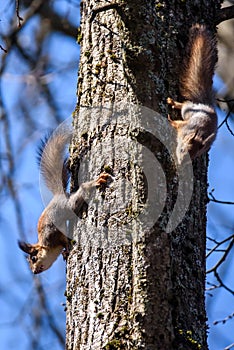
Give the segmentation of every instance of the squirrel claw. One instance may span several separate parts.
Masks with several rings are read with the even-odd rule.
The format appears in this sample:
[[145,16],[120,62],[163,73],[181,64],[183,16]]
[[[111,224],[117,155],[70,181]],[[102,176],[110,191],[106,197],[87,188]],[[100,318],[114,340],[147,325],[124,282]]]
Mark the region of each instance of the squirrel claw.
[[167,103],[172,106],[173,109],[174,106],[174,100],[172,98],[168,97],[167,99]]
[[107,179],[111,176],[107,173],[101,173],[96,181],[96,186],[98,186],[105,185],[107,183]]
[[169,97],[167,98],[167,102],[171,107],[173,109],[179,109],[180,111],[181,107],[182,109],[183,103],[176,101]]

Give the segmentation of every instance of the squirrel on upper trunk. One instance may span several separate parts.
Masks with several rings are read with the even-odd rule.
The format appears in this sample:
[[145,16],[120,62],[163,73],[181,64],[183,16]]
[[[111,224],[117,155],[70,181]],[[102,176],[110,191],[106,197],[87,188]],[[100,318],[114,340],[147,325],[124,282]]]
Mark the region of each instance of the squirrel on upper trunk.
[[182,76],[180,80],[180,91],[185,100],[182,104],[168,97],[167,101],[174,109],[181,109],[181,115],[183,120],[173,120],[168,116],[169,121],[173,127],[177,130],[177,140],[176,157],[180,165],[188,151],[192,160],[208,150],[216,137],[217,129],[217,116],[214,107],[214,97],[212,89],[213,78],[215,67],[217,60],[217,47],[215,38],[205,25],[196,24],[191,27],[189,34],[189,38],[183,66]]
[[63,127],[59,127],[46,142],[44,142],[39,154],[40,166],[40,170],[47,186],[53,192],[53,198],[44,210],[41,215],[38,222],[38,242],[34,244],[19,241],[19,246],[25,253],[29,254],[28,259],[30,267],[33,273],[37,274],[47,270],[64,250],[66,254],[69,250],[69,245],[70,241],[66,234],[66,230],[67,220],[74,218],[74,215],[79,213],[86,199],[89,195],[91,189],[106,184],[107,180],[110,175],[106,173],[101,173],[97,179],[92,181],[81,184],[78,190],[70,195],[66,191],[67,183],[70,175],[67,169],[67,163],[64,156],[65,149],[70,140],[72,135],[70,129]]

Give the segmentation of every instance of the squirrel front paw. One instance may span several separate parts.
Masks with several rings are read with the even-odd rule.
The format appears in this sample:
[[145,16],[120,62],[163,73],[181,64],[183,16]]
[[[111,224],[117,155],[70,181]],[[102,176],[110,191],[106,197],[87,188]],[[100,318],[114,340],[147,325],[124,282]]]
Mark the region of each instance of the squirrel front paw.
[[168,97],[167,100],[167,104],[171,105],[173,108],[174,102],[174,100],[172,98]]
[[110,174],[109,174],[105,172],[101,173],[95,183],[96,185],[97,186],[106,185],[107,183],[108,178],[111,178]]

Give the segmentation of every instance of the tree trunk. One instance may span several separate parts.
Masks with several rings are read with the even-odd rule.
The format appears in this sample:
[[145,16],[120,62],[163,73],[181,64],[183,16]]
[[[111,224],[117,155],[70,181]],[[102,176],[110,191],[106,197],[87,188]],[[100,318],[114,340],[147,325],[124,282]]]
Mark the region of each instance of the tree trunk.
[[192,23],[204,21],[212,24],[221,1],[214,0],[198,1],[156,1],[124,0],[110,3],[88,0],[81,3],[82,22],[79,37],[82,46],[79,72],[77,109],[74,115],[75,136],[71,148],[72,189],[76,189],[79,183],[95,178],[103,171],[109,172],[112,178],[107,187],[92,193],[73,233],[76,244],[70,254],[67,267],[67,349],[145,349],[150,350],[207,349],[206,332],[206,317],[204,301],[207,182],[207,162],[205,156],[195,161],[192,169],[191,162],[180,172],[171,158],[175,146],[172,131],[168,125],[166,98],[178,96],[178,74],[186,43],[188,30]]

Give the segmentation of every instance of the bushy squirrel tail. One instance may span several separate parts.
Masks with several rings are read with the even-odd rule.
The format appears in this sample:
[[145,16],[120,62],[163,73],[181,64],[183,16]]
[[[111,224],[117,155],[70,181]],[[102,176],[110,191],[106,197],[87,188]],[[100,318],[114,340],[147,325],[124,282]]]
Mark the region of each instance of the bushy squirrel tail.
[[212,104],[213,102],[213,96],[212,87],[214,70],[217,60],[217,55],[216,40],[211,31],[209,31],[205,25],[196,24],[191,27],[189,34],[189,39],[185,56],[184,64],[180,86],[181,86],[180,90],[183,97],[187,100],[197,103]]
[[71,139],[72,133],[70,129],[66,126],[62,125],[55,130],[50,136],[43,140],[38,152],[38,158],[40,166],[40,172],[44,180],[47,187],[51,190],[53,194],[63,194],[66,189],[69,178],[69,174],[67,166],[66,147]]

